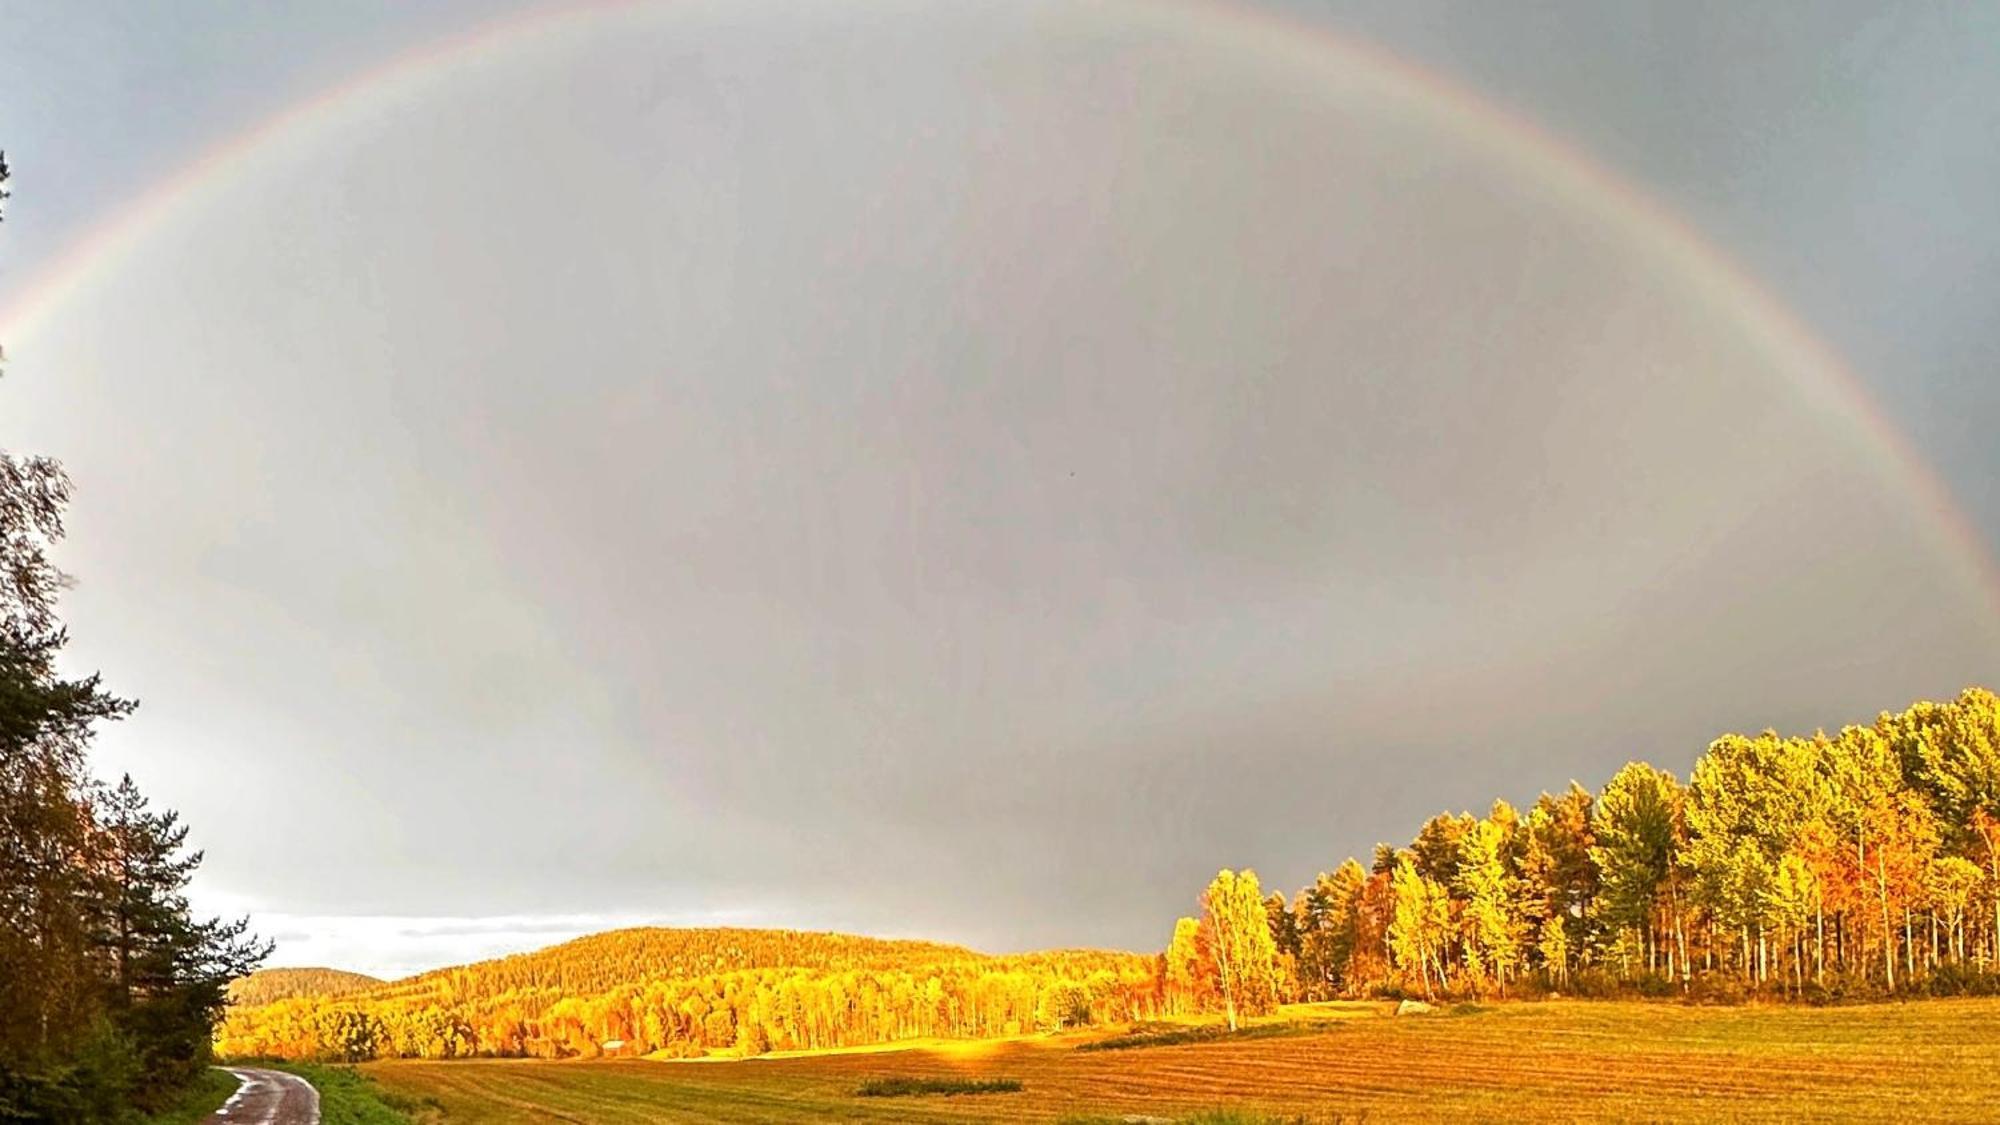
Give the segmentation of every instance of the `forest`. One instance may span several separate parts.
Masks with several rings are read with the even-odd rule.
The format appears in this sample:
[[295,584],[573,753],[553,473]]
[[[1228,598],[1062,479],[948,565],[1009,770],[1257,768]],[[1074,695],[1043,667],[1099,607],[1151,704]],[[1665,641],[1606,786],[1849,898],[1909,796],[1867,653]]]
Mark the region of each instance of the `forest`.
[[1971,688],[1949,703],[1923,702],[1833,735],[1723,735],[1697,759],[1687,782],[1645,763],[1628,763],[1597,793],[1574,783],[1521,811],[1498,801],[1485,816],[1442,813],[1423,824],[1407,847],[1379,845],[1368,867],[1351,858],[1291,897],[1264,892],[1254,871],[1221,871],[1158,955],[1073,951],[994,957],[947,945],[785,931],[636,929],[591,936],[554,948],[359,989],[350,979],[317,991],[250,980],[217,1036],[225,1054],[326,1058],[756,1054],[938,1037],[979,1038],[1217,1012],[1232,1024],[1286,1002],[1374,996],[1479,997],[1654,995],[1719,1000],[1947,994],[2000,991],[2000,698]]
[[1554,992],[1829,999],[2000,992],[2000,698],[1974,687],[1948,702],[1922,702],[1830,735],[1724,734],[1696,760],[1687,781],[1645,763],[1628,763],[1596,794],[1578,785],[1541,797],[1524,812],[1498,800],[1485,816],[1444,813],[1427,820],[1407,847],[1378,846],[1368,866],[1351,858],[1291,897],[1263,893],[1253,872],[1224,872],[1202,897],[1202,916],[1180,920],[1166,954],[1169,1006],[1259,1012],[1280,1001],[1362,995],[1500,996]]
[[1157,1016],[1157,957],[1087,950],[993,957],[950,945],[777,930],[639,928],[594,935],[541,951],[435,972],[345,995],[310,995],[232,1006],[217,1036],[222,1053],[355,1061],[384,1057],[444,1058],[478,1056],[562,1058],[663,1053],[672,1056],[832,1048],[929,1037],[984,1038]]

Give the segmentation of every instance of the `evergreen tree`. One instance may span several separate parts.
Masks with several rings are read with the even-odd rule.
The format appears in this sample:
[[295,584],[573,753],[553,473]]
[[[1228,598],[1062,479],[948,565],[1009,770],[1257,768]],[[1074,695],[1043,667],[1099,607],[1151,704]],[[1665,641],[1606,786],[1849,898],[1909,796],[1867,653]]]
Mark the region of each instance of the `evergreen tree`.
[[1668,961],[1686,969],[1682,936],[1677,856],[1682,846],[1682,792],[1673,775],[1644,763],[1629,763],[1612,778],[1595,804],[1590,859],[1600,874],[1600,889],[1596,902],[1601,917],[1613,930],[1650,932],[1660,913],[1667,915],[1667,929],[1674,942]]
[[270,945],[247,938],[245,921],[195,920],[184,892],[203,855],[185,850],[187,829],[172,811],[154,813],[127,774],[116,787],[99,789],[92,860],[96,876],[93,943],[112,967],[108,1005],[115,1024],[135,1043],[152,1093],[189,1081],[209,1062],[211,1034],[225,1007],[228,982],[253,970],[270,952]]

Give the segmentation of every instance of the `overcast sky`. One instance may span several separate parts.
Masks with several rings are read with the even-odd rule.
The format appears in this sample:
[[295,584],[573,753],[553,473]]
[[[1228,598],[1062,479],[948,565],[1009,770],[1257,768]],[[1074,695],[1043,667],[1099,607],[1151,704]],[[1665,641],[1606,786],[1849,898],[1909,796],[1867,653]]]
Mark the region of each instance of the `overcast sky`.
[[[1889,426],[1946,482],[1983,555],[2000,541],[2000,9],[1878,4],[1291,4],[1278,25],[1218,6],[665,4],[541,22],[491,48],[350,91],[199,180],[29,324],[18,318],[63,253],[203,152],[387,61],[504,18],[497,4],[0,4],[0,141],[17,173],[0,244],[0,447],[60,455],[79,483],[70,539],[72,659],[144,703],[97,754],[187,817],[206,850],[202,902],[254,913],[286,962],[400,973],[625,923],[721,921],[930,936],[996,949],[1095,944],[1156,949],[1217,866],[1252,865],[1286,890],[1434,813],[1603,778],[1635,756],[1680,771],[1722,729],[1835,725],[2000,676],[2000,622],[1938,495],[1915,488],[1870,426]],[[1848,363],[1883,412],[1880,422],[1774,337],[1773,322],[1579,176],[1308,27],[1419,65],[1536,124],[1673,211]]]

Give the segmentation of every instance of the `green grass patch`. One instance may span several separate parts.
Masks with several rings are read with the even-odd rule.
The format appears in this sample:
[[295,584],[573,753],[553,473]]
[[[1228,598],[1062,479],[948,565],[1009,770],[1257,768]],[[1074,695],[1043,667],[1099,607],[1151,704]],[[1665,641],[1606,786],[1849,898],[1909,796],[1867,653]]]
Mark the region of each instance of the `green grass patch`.
[[438,1102],[433,1098],[416,1099],[385,1090],[372,1079],[349,1066],[286,1062],[267,1065],[298,1075],[312,1084],[320,1093],[321,1125],[404,1125],[441,1120],[443,1115]]
[[1018,1092],[1023,1088],[1019,1080],[1003,1078],[988,1079],[914,1077],[874,1078],[863,1083],[855,1090],[858,1097],[944,1096],[971,1095]]
[[240,1085],[237,1079],[226,1071],[212,1068],[203,1071],[174,1104],[142,1119],[148,1125],[192,1125],[202,1121],[224,1104]]
[[1272,1038],[1306,1034],[1322,1029],[1323,1025],[1293,1021],[1251,1025],[1231,1031],[1224,1025],[1140,1025],[1123,1034],[1079,1045],[1076,1050],[1085,1052],[1122,1050],[1180,1045],[1194,1043]]

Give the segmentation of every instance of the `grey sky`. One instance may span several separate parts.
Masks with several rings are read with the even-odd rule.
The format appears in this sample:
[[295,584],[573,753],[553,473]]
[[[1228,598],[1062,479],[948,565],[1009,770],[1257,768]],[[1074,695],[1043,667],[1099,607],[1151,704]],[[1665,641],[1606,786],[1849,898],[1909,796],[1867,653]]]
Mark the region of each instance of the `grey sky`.
[[[628,920],[723,920],[925,934],[983,945],[1157,944],[1214,867],[1249,863],[1286,888],[1433,813],[1602,777],[1630,756],[1680,769],[1725,727],[1834,723],[1994,677],[2000,627],[1877,448],[1778,369],[1755,328],[1594,208],[1483,138],[1308,49],[1265,50],[1244,25],[1128,6],[749,7],[694,4],[553,24],[544,37],[356,97],[203,187],[10,350],[0,443],[64,456],[81,485],[68,561],[76,657],[146,704],[100,753],[196,824],[210,902],[252,909],[286,942],[280,957],[397,971]],[[1578,5],[1300,9],[1509,104],[1643,185],[1737,258],[1848,359],[1960,496],[1988,544],[2000,540],[1994,452],[2000,39],[1987,14]],[[391,56],[491,19],[491,6],[259,7],[248,30],[234,6],[0,6],[0,141],[17,167],[17,200],[0,235],[0,311],[73,239],[197,151]]]

